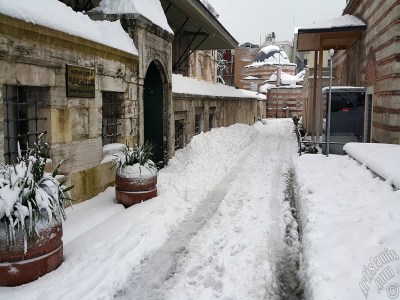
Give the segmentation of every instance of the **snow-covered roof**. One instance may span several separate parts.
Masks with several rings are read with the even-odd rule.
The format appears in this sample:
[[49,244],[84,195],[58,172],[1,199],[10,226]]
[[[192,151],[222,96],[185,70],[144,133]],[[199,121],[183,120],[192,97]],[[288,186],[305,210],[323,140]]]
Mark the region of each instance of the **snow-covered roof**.
[[298,31],[302,30],[313,29],[329,29],[345,27],[357,27],[366,26],[365,22],[362,21],[362,20],[355,16],[346,14],[346,15],[341,16],[324,21],[305,27],[300,27],[299,26]]
[[[331,87],[332,91],[355,91],[365,91],[365,88],[363,87],[345,86],[333,86]],[[323,93],[327,93],[329,91],[329,87],[324,87],[322,90]]]
[[277,84],[266,83],[265,84],[260,86],[259,88],[259,92],[263,94],[267,94],[269,90],[276,89],[301,89],[304,87],[301,85],[282,85],[279,87],[275,85]]
[[257,55],[255,61],[256,62],[266,62],[276,64],[289,64],[291,63],[286,53],[276,45],[268,45],[260,50]]
[[136,13],[141,15],[162,28],[171,33],[173,33],[173,31],[169,25],[159,0],[117,0],[119,1],[111,0],[102,0],[98,6],[91,11],[100,11],[106,14],[132,14]]
[[200,95],[208,96],[225,97],[248,98],[253,98],[262,100],[266,100],[265,96],[251,91],[239,89],[229,86],[221,84],[215,84],[193,78],[186,77],[178,74],[173,74],[172,79],[172,89],[173,93]]
[[248,77],[244,77],[243,80],[260,80],[261,78],[253,76],[246,76]]
[[31,23],[47,27],[105,45],[133,54],[137,55],[138,51],[129,35],[123,29],[119,20],[114,22],[106,21],[93,21],[87,16],[79,12],[74,11],[63,3],[59,1],[51,0],[0,0],[0,13],[18,19]]
[[[346,15],[338,17],[329,20],[317,23],[307,27],[298,27],[297,51],[301,52],[304,51],[314,51],[334,49],[337,50],[346,50],[363,37],[362,35],[366,28],[366,24],[360,19],[351,15]],[[337,33],[333,35],[330,33]]]
[[219,14],[211,4],[206,0],[200,0],[200,1],[208,10],[215,18],[218,18],[219,16]]

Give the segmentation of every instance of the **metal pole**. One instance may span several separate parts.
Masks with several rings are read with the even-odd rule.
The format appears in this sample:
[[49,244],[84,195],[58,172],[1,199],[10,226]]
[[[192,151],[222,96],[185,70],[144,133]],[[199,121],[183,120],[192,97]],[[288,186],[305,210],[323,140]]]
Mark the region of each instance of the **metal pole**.
[[327,135],[326,140],[327,144],[326,145],[326,154],[327,158],[329,156],[330,144],[330,131],[331,111],[331,106],[332,90],[331,92],[332,84],[332,74],[333,62],[333,58],[334,50],[330,48],[329,53],[330,75],[329,78],[329,87],[328,106],[327,120],[327,124],[326,133],[327,131],[326,137]]

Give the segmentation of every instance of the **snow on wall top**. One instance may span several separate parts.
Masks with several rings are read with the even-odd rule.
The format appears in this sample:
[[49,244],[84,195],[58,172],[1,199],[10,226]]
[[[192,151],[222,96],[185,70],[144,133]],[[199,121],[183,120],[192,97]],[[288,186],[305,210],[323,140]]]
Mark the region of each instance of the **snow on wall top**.
[[74,11],[63,3],[59,1],[51,0],[0,0],[0,13],[15,18],[31,23],[40,25],[60,31],[105,45],[133,54],[137,55],[138,51],[129,35],[122,28],[120,21],[113,22],[105,21],[93,21],[87,16],[79,12]]
[[199,95],[211,96],[228,97],[251,98],[262,100],[266,100],[265,95],[261,95],[256,92],[248,91],[249,90],[236,89],[236,88],[221,84],[215,84],[193,78],[191,78],[176,74],[172,74],[172,87],[173,93],[177,93]]
[[[346,91],[350,92],[355,91],[353,92],[363,91],[361,90],[365,91],[365,87],[361,87],[347,86],[333,86],[331,87],[332,91]],[[324,93],[328,93],[329,91],[329,86],[327,87],[322,88],[322,92]]]
[[101,11],[106,14],[130,14],[137,13],[143,16],[149,20],[153,23],[159,26],[169,32],[173,34],[173,31],[169,25],[159,0],[102,0],[98,6],[91,11]]
[[328,20],[305,27],[299,27],[298,30],[305,29],[328,29],[332,28],[349,27],[365,26],[366,24],[360,19],[352,15],[350,15],[346,14],[346,15],[341,16]]
[[394,144],[370,143],[348,143],[342,148],[345,152],[358,161],[393,185],[400,189],[400,145]]

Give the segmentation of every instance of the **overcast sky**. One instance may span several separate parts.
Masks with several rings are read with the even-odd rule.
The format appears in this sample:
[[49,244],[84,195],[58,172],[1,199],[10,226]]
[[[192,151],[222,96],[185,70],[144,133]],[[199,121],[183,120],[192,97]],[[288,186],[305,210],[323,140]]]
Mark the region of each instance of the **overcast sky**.
[[311,25],[315,22],[326,20],[342,15],[343,10],[346,4],[346,0],[278,0],[274,1],[270,0],[207,0],[216,10],[220,15],[219,20],[240,44],[245,42],[260,43],[260,35],[263,43],[266,34],[270,32],[276,32],[276,40],[287,40],[292,41],[295,27]]

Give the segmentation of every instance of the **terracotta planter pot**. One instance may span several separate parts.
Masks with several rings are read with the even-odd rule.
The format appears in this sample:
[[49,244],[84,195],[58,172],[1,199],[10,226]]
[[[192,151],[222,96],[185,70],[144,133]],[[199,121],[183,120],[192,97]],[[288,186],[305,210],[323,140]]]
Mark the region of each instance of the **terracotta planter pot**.
[[12,245],[7,245],[5,227],[0,225],[0,286],[16,286],[31,282],[48,273],[60,266],[63,260],[62,226],[60,223],[39,230],[39,236],[28,239],[27,248],[27,252],[24,254],[24,242],[22,232],[16,232],[16,243]]
[[148,200],[157,196],[157,186],[156,188],[157,180],[157,174],[151,177],[143,178],[129,178],[125,177],[117,172],[115,181],[116,187],[115,186],[116,198],[117,202],[123,204],[125,208],[129,207],[140,202]]

